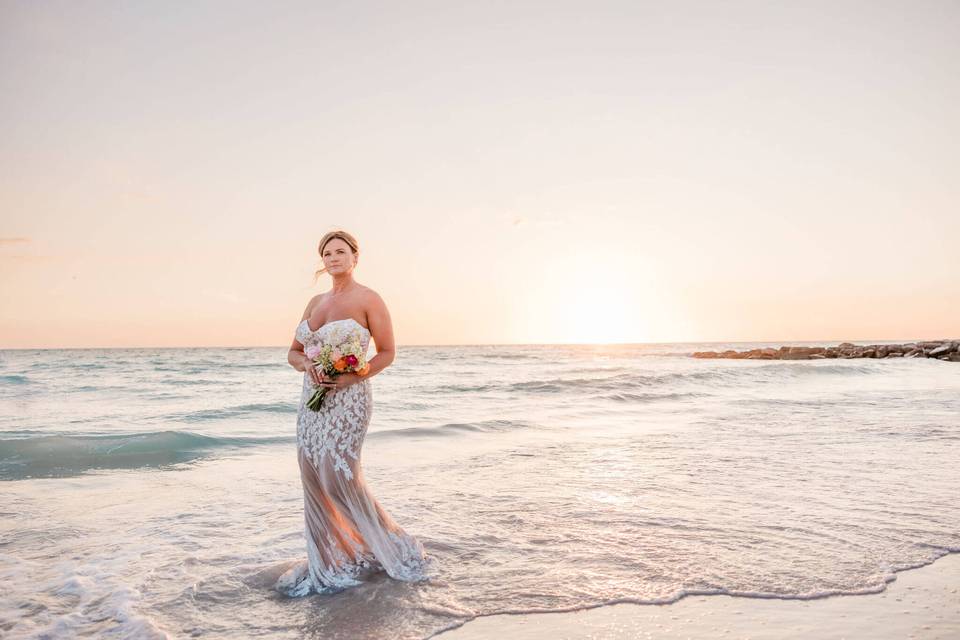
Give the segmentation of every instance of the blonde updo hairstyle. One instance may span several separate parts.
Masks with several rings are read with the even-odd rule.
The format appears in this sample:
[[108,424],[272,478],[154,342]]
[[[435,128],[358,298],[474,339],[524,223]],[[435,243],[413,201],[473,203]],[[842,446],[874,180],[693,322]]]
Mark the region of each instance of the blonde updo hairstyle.
[[[353,235],[343,230],[338,229],[326,233],[321,239],[319,243],[318,252],[321,258],[321,265],[323,252],[325,245],[334,239],[341,239],[349,246],[355,256],[359,257],[359,246],[357,241]],[[326,268],[322,266],[319,270],[315,271],[314,284],[320,276],[326,272]]]

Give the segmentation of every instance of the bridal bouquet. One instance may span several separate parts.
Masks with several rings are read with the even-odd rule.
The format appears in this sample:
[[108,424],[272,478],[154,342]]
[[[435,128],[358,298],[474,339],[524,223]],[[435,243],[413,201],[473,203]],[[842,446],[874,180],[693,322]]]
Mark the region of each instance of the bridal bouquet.
[[[305,349],[305,353],[311,360],[314,366],[319,367],[323,374],[328,377],[335,377],[345,373],[355,373],[363,377],[369,372],[370,366],[365,357],[365,352],[361,344],[360,337],[357,332],[349,332],[340,343],[311,345]],[[305,405],[311,410],[317,412],[330,388],[319,386]]]

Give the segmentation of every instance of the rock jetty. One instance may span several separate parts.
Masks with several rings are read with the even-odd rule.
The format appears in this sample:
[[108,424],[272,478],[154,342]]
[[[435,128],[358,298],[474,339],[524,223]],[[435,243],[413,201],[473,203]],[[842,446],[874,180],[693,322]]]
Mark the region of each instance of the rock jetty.
[[846,342],[830,347],[783,346],[779,348],[766,348],[743,351],[728,350],[721,352],[710,351],[696,352],[691,355],[696,358],[723,358],[773,360],[802,360],[866,358],[934,358],[945,361],[960,362],[960,340],[939,340],[904,344],[858,345]]

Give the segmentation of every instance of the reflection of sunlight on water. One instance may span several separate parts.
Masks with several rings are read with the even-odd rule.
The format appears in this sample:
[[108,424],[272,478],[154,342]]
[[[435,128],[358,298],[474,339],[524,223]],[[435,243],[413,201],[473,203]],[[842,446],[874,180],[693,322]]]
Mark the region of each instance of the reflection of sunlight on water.
[[591,461],[582,468],[590,474],[591,478],[598,478],[602,481],[619,478],[627,478],[634,475],[634,462],[631,458],[629,450],[622,447],[599,447],[590,449],[589,454]]
[[612,493],[604,491],[595,491],[587,494],[587,497],[596,501],[609,504],[624,504],[633,502],[634,498],[627,496]]
[[599,508],[596,515],[602,518],[601,513],[624,513],[633,511],[638,502],[638,497],[631,494],[637,490],[637,479],[644,474],[638,467],[639,463],[631,449],[620,444],[611,445],[604,444],[602,437],[590,442],[580,443],[579,461],[577,465],[553,471],[556,476],[571,474],[571,485],[583,504],[598,503],[609,506]]

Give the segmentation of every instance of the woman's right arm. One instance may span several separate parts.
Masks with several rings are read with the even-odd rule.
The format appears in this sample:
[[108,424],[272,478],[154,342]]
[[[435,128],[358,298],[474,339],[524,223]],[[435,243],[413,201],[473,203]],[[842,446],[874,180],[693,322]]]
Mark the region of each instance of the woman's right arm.
[[[311,359],[305,355],[303,345],[295,337],[288,352],[288,362],[292,367],[298,371],[306,371],[311,363]],[[301,321],[305,320],[310,316],[313,305],[319,296],[316,296],[310,300],[303,314]]]
[[298,371],[306,371],[308,366],[309,366],[310,360],[303,351],[303,346],[295,339],[288,353],[288,362],[292,367]]

